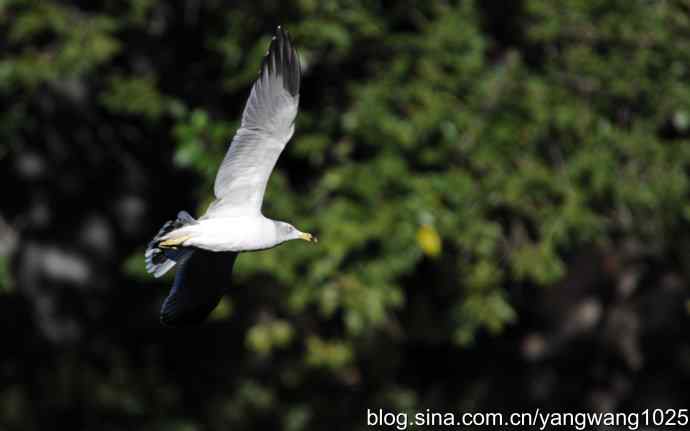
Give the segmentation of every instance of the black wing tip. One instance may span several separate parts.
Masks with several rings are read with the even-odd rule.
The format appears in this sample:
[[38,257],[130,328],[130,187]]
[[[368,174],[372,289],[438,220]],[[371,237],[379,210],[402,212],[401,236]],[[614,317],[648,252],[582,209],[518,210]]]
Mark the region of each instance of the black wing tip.
[[266,71],[270,74],[275,74],[281,77],[285,88],[293,97],[299,96],[301,76],[301,68],[298,55],[290,40],[289,34],[280,24],[276,29],[270,44],[268,51],[262,63],[261,74]]

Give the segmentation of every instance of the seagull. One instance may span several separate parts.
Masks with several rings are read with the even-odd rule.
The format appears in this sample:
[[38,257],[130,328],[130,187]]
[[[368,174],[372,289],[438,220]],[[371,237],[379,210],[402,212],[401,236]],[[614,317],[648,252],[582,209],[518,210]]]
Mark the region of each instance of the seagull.
[[[183,326],[202,323],[219,302],[232,274],[232,268],[239,252],[270,249],[294,238],[316,243],[318,239],[310,233],[302,232],[288,222],[271,220],[263,215],[261,209],[267,183],[279,156],[294,133],[294,124],[298,109],[301,74],[299,59],[286,31],[279,26],[264,57],[258,77],[253,85],[242,115],[241,124],[232,141],[215,178],[214,191],[215,199],[201,218],[195,219],[185,211],[179,212],[176,219],[166,222],[148,246],[145,255],[147,272],[158,278],[179,264],[171,291],[163,303],[160,314],[161,322],[167,326]],[[187,282],[199,277],[212,284],[191,285]]]

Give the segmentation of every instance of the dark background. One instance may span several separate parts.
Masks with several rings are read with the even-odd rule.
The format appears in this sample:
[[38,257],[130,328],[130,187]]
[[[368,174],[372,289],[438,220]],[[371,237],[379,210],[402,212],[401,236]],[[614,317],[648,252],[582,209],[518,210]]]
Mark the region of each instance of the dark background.
[[[311,1],[163,1],[149,0],[78,2],[8,0],[0,3],[0,339],[0,429],[163,429],[167,430],[274,429],[365,429],[367,407],[395,412],[582,411],[627,412],[655,408],[687,408],[690,368],[688,251],[690,240],[690,1]],[[160,226],[183,208],[200,216],[210,200],[213,177],[235,128],[273,30],[280,23],[288,29],[303,61],[303,81],[297,129],[270,182],[264,212],[320,236],[318,246],[292,242],[270,251],[240,255],[230,290],[205,326],[168,330],[158,323],[158,310],[173,278],[156,280],[144,273],[143,250]]]

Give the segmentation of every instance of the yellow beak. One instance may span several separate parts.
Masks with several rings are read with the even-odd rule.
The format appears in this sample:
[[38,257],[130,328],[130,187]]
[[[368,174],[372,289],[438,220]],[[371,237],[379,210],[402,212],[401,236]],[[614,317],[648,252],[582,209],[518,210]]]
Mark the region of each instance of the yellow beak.
[[318,241],[317,237],[309,233],[302,232],[299,238],[306,241],[310,242],[317,243]]

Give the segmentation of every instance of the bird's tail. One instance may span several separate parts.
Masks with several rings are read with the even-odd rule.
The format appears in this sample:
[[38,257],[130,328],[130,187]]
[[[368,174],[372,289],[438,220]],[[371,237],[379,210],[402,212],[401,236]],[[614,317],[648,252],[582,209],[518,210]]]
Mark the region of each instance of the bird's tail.
[[188,247],[170,248],[160,247],[162,238],[171,232],[184,226],[197,223],[195,219],[185,211],[180,211],[176,219],[167,221],[149,244],[145,253],[146,268],[147,272],[153,275],[157,278],[162,276],[173,267],[179,261],[188,257],[193,253],[193,249]]

